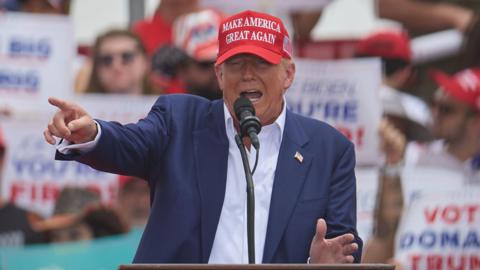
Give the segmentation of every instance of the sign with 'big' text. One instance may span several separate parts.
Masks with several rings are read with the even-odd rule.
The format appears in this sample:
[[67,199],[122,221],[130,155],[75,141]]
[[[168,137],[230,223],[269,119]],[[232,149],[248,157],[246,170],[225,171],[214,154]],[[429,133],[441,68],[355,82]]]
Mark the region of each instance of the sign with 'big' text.
[[354,143],[357,157],[357,164],[361,165],[376,164],[379,156],[377,128],[381,118],[381,106],[379,98],[379,90],[381,82],[381,62],[377,59],[359,59],[335,61],[325,61],[303,60],[297,59],[295,81],[286,93],[287,105],[292,111],[327,122],[336,128]]
[[44,106],[48,97],[52,96],[68,98],[73,92],[72,73],[72,63],[75,51],[75,47],[73,35],[73,26],[68,16],[48,15],[36,15],[20,13],[7,13],[0,16],[0,107],[6,107],[15,111],[22,112],[26,110],[30,112],[36,107]]
[[480,203],[478,199],[480,195],[480,189],[470,187],[462,190],[421,196],[413,200],[402,218],[396,240],[395,258],[404,264],[405,269],[425,269],[430,270],[453,269],[463,270],[480,269]]

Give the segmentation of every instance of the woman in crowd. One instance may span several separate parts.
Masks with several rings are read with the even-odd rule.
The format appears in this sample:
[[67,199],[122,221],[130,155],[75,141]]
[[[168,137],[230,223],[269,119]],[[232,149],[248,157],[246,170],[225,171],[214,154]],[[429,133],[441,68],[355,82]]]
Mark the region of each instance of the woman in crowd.
[[97,37],[92,52],[92,56],[93,64],[90,78],[86,92],[89,93],[99,93],[132,94],[137,95],[144,94],[150,94],[151,90],[147,78],[150,66],[148,57],[146,51],[139,38],[133,33],[127,30],[111,30]]

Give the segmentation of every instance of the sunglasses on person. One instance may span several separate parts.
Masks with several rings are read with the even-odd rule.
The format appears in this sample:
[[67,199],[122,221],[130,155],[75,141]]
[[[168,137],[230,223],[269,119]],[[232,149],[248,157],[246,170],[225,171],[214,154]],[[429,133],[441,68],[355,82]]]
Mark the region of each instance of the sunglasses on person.
[[120,57],[122,65],[128,65],[132,63],[134,59],[137,54],[137,52],[133,51],[125,51],[120,53],[114,54],[101,54],[97,56],[97,61],[100,66],[106,67],[110,67],[112,66],[115,59],[115,58]]

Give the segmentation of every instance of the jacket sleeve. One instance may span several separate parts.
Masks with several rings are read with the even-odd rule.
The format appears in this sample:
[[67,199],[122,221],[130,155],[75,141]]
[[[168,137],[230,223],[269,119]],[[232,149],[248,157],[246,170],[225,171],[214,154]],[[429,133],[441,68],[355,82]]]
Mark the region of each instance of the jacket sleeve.
[[146,117],[135,124],[122,125],[116,122],[108,122],[95,119],[101,127],[102,131],[99,141],[92,151],[82,154],[75,153],[66,155],[57,151],[55,158],[59,160],[75,160],[88,165],[98,170],[119,174],[136,176],[145,179],[150,168],[151,164],[155,164],[160,159],[166,148],[170,137],[169,133],[171,121],[171,104],[165,99],[159,98]]

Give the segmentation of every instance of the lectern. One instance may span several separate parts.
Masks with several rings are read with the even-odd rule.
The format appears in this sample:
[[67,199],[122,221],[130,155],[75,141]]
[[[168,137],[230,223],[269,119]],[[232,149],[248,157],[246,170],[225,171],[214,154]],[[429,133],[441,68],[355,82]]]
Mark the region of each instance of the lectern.
[[129,265],[120,265],[118,269],[121,270],[394,270],[394,265],[384,264],[239,264],[231,265],[211,264],[133,264]]

